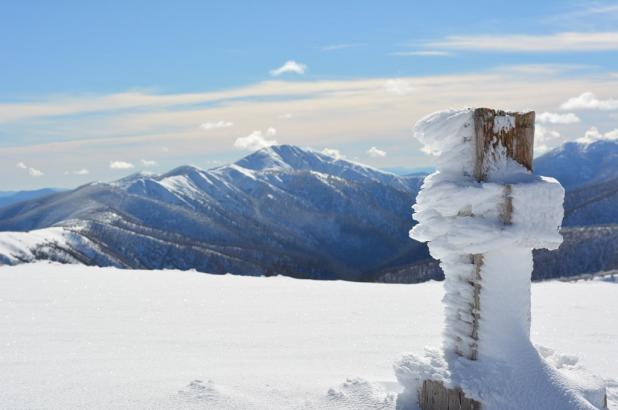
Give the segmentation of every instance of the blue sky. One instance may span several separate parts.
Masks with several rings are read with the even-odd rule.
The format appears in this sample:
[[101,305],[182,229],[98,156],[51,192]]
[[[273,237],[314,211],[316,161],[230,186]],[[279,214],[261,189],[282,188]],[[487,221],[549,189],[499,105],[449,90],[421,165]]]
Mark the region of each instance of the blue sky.
[[22,1],[5,4],[0,15],[0,51],[4,59],[0,87],[0,190],[54,186],[68,187],[94,180],[111,180],[141,169],[158,172],[188,162],[205,168],[238,158],[264,142],[292,143],[317,149],[335,149],[348,158],[378,166],[422,167],[432,163],[412,138],[413,122],[433,110],[465,105],[488,105],[550,113],[540,127],[539,150],[548,149],[566,140],[581,138],[595,126],[599,137],[613,138],[618,112],[612,103],[618,96],[618,1],[472,2],[318,2],[143,2],[40,2]]

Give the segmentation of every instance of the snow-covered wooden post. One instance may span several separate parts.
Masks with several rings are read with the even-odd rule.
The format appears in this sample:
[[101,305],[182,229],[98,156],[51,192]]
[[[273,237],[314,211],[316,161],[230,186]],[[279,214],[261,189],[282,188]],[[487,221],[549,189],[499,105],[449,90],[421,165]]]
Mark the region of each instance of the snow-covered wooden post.
[[[442,369],[422,370],[428,373],[419,386],[418,399],[422,410],[477,409],[482,407],[482,391],[491,389],[492,381],[483,381],[478,369],[487,369],[498,363],[512,365],[526,353],[537,354],[530,342],[530,296],[533,248],[557,249],[562,240],[558,230],[562,219],[564,190],[555,179],[532,176],[534,112],[521,113],[479,108],[435,113],[418,122],[414,133],[425,145],[425,149],[437,156],[437,172],[427,177],[414,207],[414,218],[419,222],[411,231],[411,238],[427,242],[432,256],[440,261],[445,274],[445,322],[443,356],[446,363]],[[484,362],[484,366],[474,368],[475,361]]]
[[[534,135],[535,112],[520,113],[516,112],[512,113],[485,108],[475,109],[473,114],[475,154],[474,167],[474,178],[479,182],[487,181],[489,171],[508,172],[506,169],[502,170],[494,169],[496,150],[500,146],[506,156],[529,171],[532,171]],[[482,309],[480,304],[483,278],[481,274],[484,258],[483,254],[474,254],[469,257],[474,265],[473,274],[473,279],[470,283],[473,288],[472,298],[469,302],[472,320],[470,332],[472,340],[467,347],[458,346],[456,353],[467,357],[472,360],[476,360],[478,353],[478,339],[479,325]],[[497,204],[500,208],[500,219],[503,224],[510,225],[512,221],[512,188],[510,184],[505,183],[502,203]],[[530,308],[530,292],[528,292],[527,304]],[[530,316],[528,322],[528,335],[530,328]]]

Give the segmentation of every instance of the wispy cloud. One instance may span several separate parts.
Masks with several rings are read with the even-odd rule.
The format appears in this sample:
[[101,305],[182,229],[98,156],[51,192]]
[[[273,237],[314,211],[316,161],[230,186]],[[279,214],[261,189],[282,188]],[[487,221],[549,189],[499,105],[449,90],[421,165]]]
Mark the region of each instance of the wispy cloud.
[[597,66],[588,64],[519,64],[515,65],[505,65],[496,67],[495,70],[501,72],[525,75],[557,75],[572,72],[587,70],[598,68]]
[[115,170],[123,170],[130,169],[134,168],[134,164],[128,162],[122,161],[111,161],[109,164],[109,168]]
[[579,110],[577,109],[586,110],[595,109],[607,111],[612,110],[618,110],[618,99],[599,99],[591,92],[585,92],[577,97],[570,98],[561,105],[561,109],[566,110]]
[[254,131],[247,136],[237,138],[234,143],[234,147],[238,149],[253,151],[270,146],[278,144],[276,140],[268,138],[275,136],[277,132],[275,128],[270,127],[264,134],[261,130]]
[[367,45],[367,43],[341,43],[339,44],[335,44],[322,46],[320,49],[323,51],[334,51],[344,49],[355,48],[362,47]]
[[157,161],[151,160],[141,159],[141,162],[142,166],[149,167],[157,165]]
[[398,79],[390,79],[385,82],[384,88],[387,93],[398,95],[405,95],[409,94],[414,91],[414,87],[407,81],[402,79],[396,78]]
[[127,109],[150,107],[161,107],[173,105],[186,105],[206,102],[217,94],[194,93],[161,95],[133,91],[121,93],[95,96],[77,96],[61,97],[29,103],[0,103],[0,123],[14,121],[27,118],[58,116],[64,116],[78,113],[99,112]]
[[450,36],[443,39],[429,42],[424,45],[428,48],[433,48],[451,50],[487,51],[496,52],[593,52],[618,50],[618,31],[608,32],[563,32],[546,35],[523,35],[519,34],[505,35],[496,34],[488,35],[474,35]]
[[304,74],[307,69],[307,65],[291,60],[289,60],[279,67],[270,71],[271,76],[278,76],[287,73]]
[[90,173],[88,169],[83,168],[83,169],[78,170],[73,173],[76,175],[81,175],[79,176],[88,175]]
[[30,176],[36,177],[40,177],[44,175],[45,174],[41,171],[35,168],[27,166],[26,164],[22,162],[18,162],[16,165],[17,168],[22,169],[27,171]]
[[373,158],[384,157],[388,154],[385,151],[381,150],[374,146],[372,146],[367,152],[368,155]]
[[416,50],[412,51],[400,51],[389,53],[389,55],[396,56],[406,57],[407,56],[412,56],[435,57],[444,57],[453,56],[453,53],[447,51],[437,50]]
[[235,124],[229,121],[224,121],[220,120],[222,121],[210,122],[206,122],[201,124],[200,127],[201,129],[208,130],[220,128],[226,128],[231,127]]
[[592,21],[596,22],[600,19],[614,18],[618,18],[618,4],[612,4],[593,2],[585,2],[576,8],[565,12],[556,14],[545,18],[544,21],[550,22],[579,23],[584,23]]
[[564,114],[548,112],[544,112],[536,116],[536,121],[541,123],[558,124],[573,124],[578,123],[581,121],[579,117],[573,113],[566,113]]
[[[71,105],[77,115],[80,109],[102,108],[94,117],[80,115],[23,119],[2,127],[5,132],[21,136],[10,145],[3,140],[0,146],[0,183],[9,187],[15,177],[17,159],[49,169],[81,169],[84,156],[103,165],[105,169],[97,168],[97,178],[116,177],[108,165],[110,159],[134,158],[149,159],[158,159],[166,146],[170,151],[165,155],[180,161],[185,158],[233,155],[230,151],[235,140],[229,134],[212,132],[206,144],[203,130],[197,126],[206,120],[242,119],[242,124],[234,124],[235,136],[249,136],[252,130],[261,130],[262,139],[306,146],[345,146],[359,140],[370,141],[367,147],[389,137],[390,142],[410,146],[410,128],[414,121],[431,112],[451,106],[488,106],[524,109],[531,107],[540,112],[551,112],[562,103],[586,89],[602,97],[618,96],[618,79],[583,70],[566,75],[552,71],[529,74],[489,69],[480,73],[468,74],[334,80],[298,81],[269,81],[226,90],[188,94],[142,95],[139,99],[145,104],[138,109],[128,108],[125,98],[114,98],[119,105],[116,109],[109,103],[111,96],[70,97],[83,103]],[[29,107],[42,104],[63,106],[68,98],[26,102],[25,115],[31,114]],[[282,131],[275,138],[266,134],[263,122],[271,118]],[[594,120],[599,129],[611,129],[616,120],[605,116]],[[582,135],[588,125],[582,117],[582,123],[570,125],[569,135]],[[409,160],[398,150],[387,153],[392,162]],[[294,121],[283,121],[277,117],[284,113],[294,113]],[[4,107],[0,103],[0,117]],[[108,102],[100,107],[102,101]]]

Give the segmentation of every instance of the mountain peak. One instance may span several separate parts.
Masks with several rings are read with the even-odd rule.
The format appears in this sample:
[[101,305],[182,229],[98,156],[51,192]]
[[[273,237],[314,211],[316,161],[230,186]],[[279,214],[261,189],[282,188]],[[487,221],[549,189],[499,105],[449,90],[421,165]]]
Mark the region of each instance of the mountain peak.
[[344,159],[340,159],[308,148],[302,148],[292,145],[276,145],[261,149],[243,158],[235,163],[237,166],[254,171],[274,170],[283,171],[287,170],[296,171],[311,171],[343,178],[352,181],[370,181],[386,183],[392,186],[404,187],[409,190],[409,184],[416,182],[404,181],[405,178],[368,166]]
[[162,175],[163,178],[182,175],[186,176],[194,174],[203,172],[203,169],[193,165],[182,165],[173,169]]
[[247,169],[257,170],[290,168],[288,169],[303,169],[314,168],[316,164],[327,162],[333,159],[310,149],[306,149],[291,145],[275,145],[263,148],[247,156],[236,162],[237,165]]
[[111,181],[110,185],[117,186],[127,186],[136,181],[146,178],[150,178],[156,175],[154,173],[146,171],[139,171],[112,182]]
[[535,159],[534,170],[539,174],[557,178],[565,188],[570,189],[580,186],[604,181],[616,176],[615,170],[618,165],[618,140],[601,139],[589,142],[573,141],[567,142]]

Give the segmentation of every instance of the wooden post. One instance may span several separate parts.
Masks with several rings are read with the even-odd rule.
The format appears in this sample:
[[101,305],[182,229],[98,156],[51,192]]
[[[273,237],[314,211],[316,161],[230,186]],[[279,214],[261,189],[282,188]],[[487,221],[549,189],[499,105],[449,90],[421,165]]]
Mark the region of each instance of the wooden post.
[[[524,113],[508,112],[486,108],[479,108],[474,111],[473,116],[474,124],[475,164],[473,177],[479,182],[486,181],[490,169],[500,160],[499,155],[504,155],[532,171],[534,127],[535,112]],[[465,409],[476,410],[481,409],[481,403],[467,398],[462,390],[458,388],[446,388],[441,382],[425,380],[422,385],[419,394],[419,404],[422,410],[461,410]],[[465,316],[472,317],[472,324],[464,321],[463,326],[468,327],[471,343],[462,351],[455,349],[457,354],[471,360],[477,360],[478,354],[479,326],[482,315],[481,296],[483,285],[481,273],[483,264],[483,254],[470,255],[470,261],[473,265],[473,276],[469,283],[473,289],[471,298],[468,302],[469,310]],[[504,202],[502,208],[501,218],[504,224],[510,224],[513,207],[511,195],[512,187],[507,184],[504,189]]]
[[425,380],[422,385],[421,392],[419,396],[419,402],[421,409],[460,410],[481,410],[481,404],[477,401],[466,398],[464,393],[460,388],[448,389],[440,382]]
[[[495,162],[498,149],[504,149],[507,157],[512,159],[532,171],[534,135],[535,112],[526,113],[508,112],[486,108],[479,108],[474,111],[475,144],[476,150],[474,177],[479,182],[486,181],[488,169]],[[468,358],[476,361],[478,353],[478,328],[481,315],[480,294],[482,287],[481,269],[483,262],[483,255],[471,255],[471,259],[474,266],[474,280],[470,283],[473,288],[473,299],[471,303],[471,313],[473,320],[471,332],[472,338],[475,342],[469,350]],[[503,223],[507,225],[511,224],[512,204],[511,185],[506,184],[504,190],[504,200],[501,216]]]

